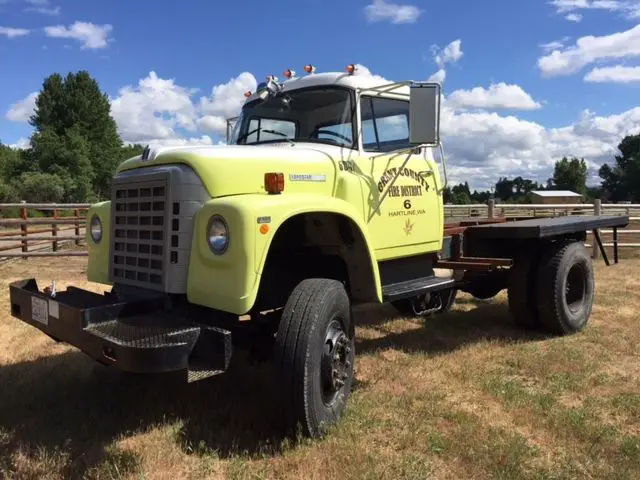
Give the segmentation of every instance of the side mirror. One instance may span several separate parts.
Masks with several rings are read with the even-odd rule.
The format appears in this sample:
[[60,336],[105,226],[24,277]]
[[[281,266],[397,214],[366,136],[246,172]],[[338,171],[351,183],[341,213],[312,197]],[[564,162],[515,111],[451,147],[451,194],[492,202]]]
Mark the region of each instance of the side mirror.
[[411,145],[417,145],[438,146],[440,143],[440,110],[441,88],[440,84],[423,82],[424,83],[411,83],[410,88],[409,134],[409,141]]

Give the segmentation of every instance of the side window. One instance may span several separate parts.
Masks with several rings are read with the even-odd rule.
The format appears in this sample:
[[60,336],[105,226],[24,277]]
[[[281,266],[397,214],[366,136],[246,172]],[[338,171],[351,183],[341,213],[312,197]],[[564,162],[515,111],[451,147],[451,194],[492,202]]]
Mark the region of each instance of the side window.
[[296,132],[296,124],[291,121],[266,118],[252,118],[249,123],[247,132],[252,132],[246,138],[245,143],[247,144],[265,141],[283,139],[291,139],[295,138]]
[[409,127],[408,123],[409,105],[407,101],[390,99],[367,97],[363,96],[361,100],[361,107],[363,142],[364,150],[385,152],[409,146]]

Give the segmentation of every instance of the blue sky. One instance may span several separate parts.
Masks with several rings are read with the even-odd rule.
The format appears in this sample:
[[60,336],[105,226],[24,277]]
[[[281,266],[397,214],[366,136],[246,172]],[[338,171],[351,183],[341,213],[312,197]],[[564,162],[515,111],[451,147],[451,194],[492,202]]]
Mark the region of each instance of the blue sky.
[[622,135],[640,130],[640,69],[635,69],[640,51],[639,1],[543,0],[432,1],[372,0],[308,0],[269,2],[222,2],[150,0],[91,2],[75,0],[0,0],[0,59],[3,73],[0,91],[0,141],[10,144],[23,144],[31,132],[24,120],[46,75],[87,69],[112,99],[116,121],[124,140],[162,143],[219,141],[221,119],[240,107],[242,88],[289,67],[302,71],[303,64],[314,63],[320,71],[342,70],[347,63],[362,64],[361,73],[380,75],[388,79],[427,79],[441,69],[445,73],[443,88],[450,110],[442,119],[453,174],[481,186],[495,181],[498,175],[523,174],[544,177],[560,155],[584,155],[595,167],[611,158]]

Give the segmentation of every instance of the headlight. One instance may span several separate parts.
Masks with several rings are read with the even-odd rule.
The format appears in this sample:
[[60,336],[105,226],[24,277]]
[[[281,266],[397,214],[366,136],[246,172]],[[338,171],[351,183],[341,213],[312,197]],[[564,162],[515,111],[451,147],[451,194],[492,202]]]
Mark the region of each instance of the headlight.
[[219,255],[225,252],[228,247],[229,241],[229,233],[227,225],[223,218],[217,215],[214,215],[209,222],[207,230],[207,240],[209,247],[214,254]]
[[91,219],[90,226],[90,233],[91,237],[95,243],[99,243],[102,237],[102,225],[100,220],[98,216],[94,214]]

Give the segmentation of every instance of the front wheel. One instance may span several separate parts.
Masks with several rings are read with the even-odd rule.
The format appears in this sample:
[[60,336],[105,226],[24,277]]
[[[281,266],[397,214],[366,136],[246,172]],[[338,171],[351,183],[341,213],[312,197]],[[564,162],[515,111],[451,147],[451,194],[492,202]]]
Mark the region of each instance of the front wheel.
[[352,385],[355,354],[355,331],[352,319],[350,301],[342,282],[328,279],[305,279],[296,286],[285,305],[275,340],[274,361],[281,389],[283,413],[288,427],[301,426],[304,434],[314,438],[321,437],[329,426],[338,422],[345,409]]

